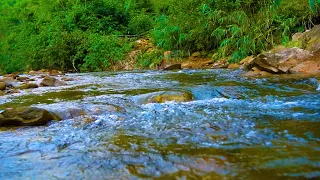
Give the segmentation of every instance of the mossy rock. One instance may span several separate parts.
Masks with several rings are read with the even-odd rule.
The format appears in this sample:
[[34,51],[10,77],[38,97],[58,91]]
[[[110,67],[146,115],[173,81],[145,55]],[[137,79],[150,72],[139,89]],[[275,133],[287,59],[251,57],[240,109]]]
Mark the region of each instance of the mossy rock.
[[7,109],[1,113],[0,118],[0,126],[32,126],[43,125],[47,123],[52,120],[61,120],[59,116],[44,109],[33,107],[19,107],[21,108]]
[[314,52],[319,52],[320,50],[320,34],[319,37],[315,37],[310,40],[306,45],[306,50],[312,51],[312,52],[316,51]]
[[0,90],[5,90],[6,88],[6,84],[4,82],[0,82]]
[[36,84],[31,84],[33,83],[29,84],[24,84],[17,87],[15,88],[17,89],[24,90],[22,89],[27,89],[38,88],[38,85]]
[[291,48],[295,47],[302,48],[303,48],[303,42],[301,41],[290,41],[286,46],[286,47]]

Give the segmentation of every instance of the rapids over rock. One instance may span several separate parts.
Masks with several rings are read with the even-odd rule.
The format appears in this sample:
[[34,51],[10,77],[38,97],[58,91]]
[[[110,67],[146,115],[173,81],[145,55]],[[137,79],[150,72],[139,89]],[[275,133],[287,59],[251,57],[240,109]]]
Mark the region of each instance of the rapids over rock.
[[0,96],[0,113],[8,108],[31,107],[40,108],[57,114],[62,120],[54,121],[38,126],[0,127],[0,179],[158,179],[198,179],[202,178],[213,179],[266,179],[299,178],[320,178],[320,92],[319,77],[296,78],[280,75],[258,78],[242,77],[242,70],[182,70],[178,71],[146,71],[69,74],[64,75],[76,81],[67,81],[65,86],[41,87],[30,89],[23,89],[18,93]]

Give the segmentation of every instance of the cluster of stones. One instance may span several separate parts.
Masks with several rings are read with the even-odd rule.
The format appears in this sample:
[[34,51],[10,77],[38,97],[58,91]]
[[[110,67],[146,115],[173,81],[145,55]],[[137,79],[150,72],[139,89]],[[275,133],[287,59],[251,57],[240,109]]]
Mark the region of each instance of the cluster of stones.
[[[50,87],[63,86],[67,85],[65,81],[73,81],[73,79],[71,78],[65,77],[63,73],[55,70],[47,71],[44,70],[40,71],[30,71],[29,73],[21,75],[17,73],[7,74],[1,77],[0,78],[0,96],[2,95],[15,93],[19,93],[21,90],[32,89],[40,87]],[[59,78],[56,77],[59,76]]]

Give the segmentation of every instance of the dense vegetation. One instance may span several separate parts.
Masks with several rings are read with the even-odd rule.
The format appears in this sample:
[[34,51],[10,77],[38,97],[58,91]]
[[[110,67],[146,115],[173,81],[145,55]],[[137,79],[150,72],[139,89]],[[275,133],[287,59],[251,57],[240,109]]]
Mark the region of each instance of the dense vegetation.
[[139,61],[140,65],[147,67],[153,65],[152,61],[160,61],[162,52],[169,50],[180,56],[186,56],[191,53],[199,51],[204,55],[217,59],[225,58],[232,62],[236,62],[249,55],[258,53],[280,43],[286,44],[294,32],[303,31],[319,21],[319,8],[320,0],[160,0],[27,0],[0,0],[0,72],[26,71],[31,69],[52,68],[66,70],[75,69],[83,71],[98,71],[107,70],[114,65],[125,59],[133,47],[133,43],[136,39],[129,35],[145,36],[150,38],[158,50],[142,56]]

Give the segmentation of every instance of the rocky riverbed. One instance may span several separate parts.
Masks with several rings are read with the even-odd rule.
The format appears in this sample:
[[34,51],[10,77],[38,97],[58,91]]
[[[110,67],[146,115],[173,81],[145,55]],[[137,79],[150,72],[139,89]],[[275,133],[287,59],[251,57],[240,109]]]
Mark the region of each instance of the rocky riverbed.
[[[279,75],[258,78],[244,77],[242,70],[221,70],[144,71],[68,74],[31,73],[14,78],[12,86],[6,86],[0,99],[0,119],[33,120],[43,116],[48,117],[44,123],[37,124],[0,124],[0,179],[93,179],[138,179],[142,178],[197,179],[202,178],[215,179],[252,179],[319,178],[320,149],[320,89],[318,76],[298,77]],[[16,88],[31,83],[37,84],[38,88]],[[51,80],[51,86],[41,85],[45,79]],[[12,111],[20,112],[13,116]],[[26,78],[35,80],[28,82]]]

